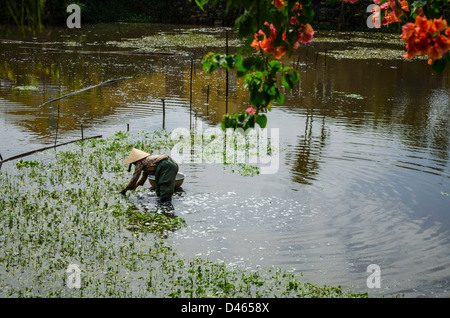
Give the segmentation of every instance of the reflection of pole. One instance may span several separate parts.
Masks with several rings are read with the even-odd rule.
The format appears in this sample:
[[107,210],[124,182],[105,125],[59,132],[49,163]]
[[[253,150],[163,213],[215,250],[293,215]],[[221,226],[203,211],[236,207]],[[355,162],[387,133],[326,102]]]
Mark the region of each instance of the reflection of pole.
[[165,129],[165,101],[166,100],[162,99],[163,111],[163,119],[162,128]]
[[56,131],[55,140],[54,147],[56,150],[57,137],[58,137],[59,121],[60,109],[60,105],[58,102],[58,109],[57,122]]
[[208,84],[207,89],[207,100],[206,104],[207,110],[207,117],[209,114],[209,97],[210,87]]
[[83,125],[81,125],[81,139],[84,140],[83,127]]
[[193,72],[193,60],[191,60],[191,64],[190,77],[190,129],[192,129],[192,116],[191,118],[192,112],[192,88]]

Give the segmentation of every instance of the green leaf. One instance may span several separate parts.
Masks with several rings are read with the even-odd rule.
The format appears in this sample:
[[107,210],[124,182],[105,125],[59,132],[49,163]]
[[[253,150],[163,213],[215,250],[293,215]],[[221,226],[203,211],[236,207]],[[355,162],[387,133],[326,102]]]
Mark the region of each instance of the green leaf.
[[226,66],[228,70],[233,69],[236,65],[237,60],[237,56],[235,55],[230,55],[225,57],[226,65]]
[[235,24],[235,28],[238,32],[238,35],[241,40],[248,36],[253,34],[257,31],[255,26],[256,24],[253,17],[247,12],[237,19]]
[[434,71],[435,71],[438,73],[442,73],[446,67],[447,65],[447,59],[444,55],[444,57],[438,60],[434,60],[431,65]]
[[207,0],[195,0],[196,3],[199,8],[203,11],[204,11],[204,5],[206,4]]
[[267,119],[266,115],[262,114],[263,115],[257,115],[256,118],[256,123],[258,123],[261,128],[265,128],[267,124]]
[[282,85],[286,87],[287,89],[291,90],[296,82],[297,82],[299,78],[299,74],[298,72],[294,70],[292,73],[285,73],[282,79]]
[[276,93],[275,98],[276,96],[275,100],[278,105],[282,105],[284,102],[284,96],[278,89],[277,87],[276,89]]
[[263,102],[264,100],[262,94],[258,91],[252,91],[249,96],[249,100],[251,104],[258,108]]
[[304,7],[302,11],[304,17],[305,16],[306,18],[306,22],[311,22],[313,20],[314,16],[314,10],[309,6],[305,7]]
[[291,78],[289,73],[285,74],[282,78],[282,85],[288,89],[291,90],[293,86],[293,81],[292,83]]

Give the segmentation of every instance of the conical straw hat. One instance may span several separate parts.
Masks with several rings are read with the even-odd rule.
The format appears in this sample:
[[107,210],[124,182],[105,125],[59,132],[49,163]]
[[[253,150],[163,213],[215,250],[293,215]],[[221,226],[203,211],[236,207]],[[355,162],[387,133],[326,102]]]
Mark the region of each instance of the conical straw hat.
[[131,164],[144,158],[148,156],[150,156],[151,155],[143,151],[133,148],[124,164],[124,165]]

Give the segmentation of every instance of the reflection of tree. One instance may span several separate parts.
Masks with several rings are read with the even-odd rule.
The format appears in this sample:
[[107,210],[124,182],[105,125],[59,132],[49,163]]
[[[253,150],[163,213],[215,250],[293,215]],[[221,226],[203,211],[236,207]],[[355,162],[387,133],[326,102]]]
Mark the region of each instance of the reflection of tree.
[[[368,131],[391,135],[391,139],[395,139],[409,149],[427,149],[432,159],[436,164],[433,169],[445,169],[449,158],[450,140],[450,124],[448,120],[450,112],[449,78],[446,74],[438,75],[429,71],[428,65],[406,61],[402,62],[379,60],[364,60],[328,58],[326,66],[321,56],[315,64],[315,52],[310,52],[309,59],[304,50],[300,52],[302,61],[309,61],[308,66],[300,65],[301,77],[300,86],[284,98],[286,107],[295,111],[302,108],[313,107],[315,115],[338,119],[340,125],[362,132]],[[324,51],[325,47],[317,46],[315,50]],[[303,147],[308,145],[307,141],[302,141]],[[305,161],[304,166],[313,164]]]

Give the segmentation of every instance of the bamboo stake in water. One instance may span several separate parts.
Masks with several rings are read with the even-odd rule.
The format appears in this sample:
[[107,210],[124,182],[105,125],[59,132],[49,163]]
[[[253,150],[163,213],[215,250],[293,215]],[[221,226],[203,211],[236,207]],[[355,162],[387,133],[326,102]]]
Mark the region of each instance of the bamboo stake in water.
[[165,99],[162,99],[163,111],[163,119],[162,128],[165,129]]
[[[226,113],[228,113],[228,82],[229,74],[228,69],[226,69]],[[226,31],[226,54],[228,57],[228,31]]]
[[193,60],[191,60],[190,80],[190,129],[192,129],[192,89],[193,71]]
[[38,106],[39,107],[41,107],[48,104],[67,97],[72,96],[79,93],[98,87],[111,83],[112,83],[129,79],[132,77],[124,77],[126,78],[114,79],[112,80],[108,80],[99,84],[88,87],[85,88],[75,92],[50,100]]

